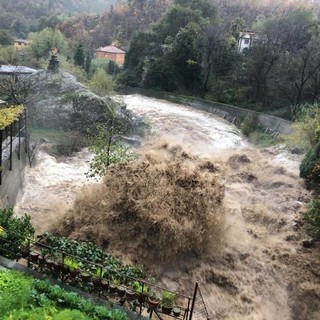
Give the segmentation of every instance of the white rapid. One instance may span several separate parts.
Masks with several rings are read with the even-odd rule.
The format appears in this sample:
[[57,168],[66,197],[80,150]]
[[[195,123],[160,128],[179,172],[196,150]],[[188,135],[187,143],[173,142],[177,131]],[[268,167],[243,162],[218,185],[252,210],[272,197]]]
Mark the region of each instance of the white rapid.
[[[116,99],[121,99],[127,104],[127,108],[131,110],[137,115],[145,117],[151,125],[152,131],[147,143],[164,137],[173,141],[184,145],[195,153],[208,154],[224,149],[242,147],[246,145],[238,129],[223,120],[203,112],[199,112],[188,107],[175,104],[165,101],[144,97],[140,95],[130,95],[128,96],[117,96]],[[43,151],[38,152],[35,166],[27,170],[25,189],[22,198],[15,207],[16,214],[28,213],[32,215],[32,220],[39,233],[45,231],[51,224],[55,220],[72,205],[77,193],[82,187],[92,184],[95,180],[88,180],[85,175],[89,168],[90,154],[85,150],[73,156],[59,161]]]
[[123,101],[127,104],[128,108],[134,112],[134,113],[149,119],[152,130],[150,139],[168,138],[171,142],[184,145],[184,147],[192,149],[194,153],[204,155],[209,155],[220,150],[244,147],[246,144],[238,129],[226,121],[222,119],[205,112],[195,110],[189,107],[162,100],[149,98],[139,95],[129,95],[123,97]]

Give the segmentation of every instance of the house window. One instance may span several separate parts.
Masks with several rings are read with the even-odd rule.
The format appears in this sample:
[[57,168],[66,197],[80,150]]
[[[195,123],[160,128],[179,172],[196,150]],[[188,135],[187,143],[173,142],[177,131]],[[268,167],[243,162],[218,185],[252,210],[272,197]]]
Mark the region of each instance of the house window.
[[245,39],[244,43],[247,45],[249,44],[250,40],[251,39]]

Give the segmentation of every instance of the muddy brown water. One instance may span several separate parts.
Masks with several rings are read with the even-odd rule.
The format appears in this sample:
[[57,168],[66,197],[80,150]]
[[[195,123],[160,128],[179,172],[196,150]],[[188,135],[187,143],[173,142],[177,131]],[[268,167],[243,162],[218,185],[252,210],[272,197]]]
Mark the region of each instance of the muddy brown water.
[[[191,292],[194,282],[198,280],[212,319],[259,319],[299,320],[320,319],[320,257],[318,248],[303,248],[300,243],[307,237],[300,218],[310,197],[299,177],[299,164],[301,156],[291,154],[283,146],[259,150],[249,145],[236,127],[212,115],[168,102],[136,95],[116,97],[123,100],[132,111],[149,119],[152,129],[150,135],[143,140],[140,150],[143,153],[152,151],[153,146],[162,142],[181,146],[188,154],[193,154],[201,159],[208,159],[220,167],[221,181],[225,187],[225,195],[224,199],[225,215],[224,235],[219,243],[212,247],[211,252],[197,259],[184,260],[176,265],[162,265],[155,263],[152,270],[157,273],[161,284],[173,290],[185,293]],[[31,214],[33,223],[39,233],[46,231],[71,208],[78,192],[84,187],[89,189],[98,182],[86,178],[84,173],[88,170],[91,155],[85,150],[71,158],[59,161],[43,152],[39,152],[36,166],[28,170],[23,198],[14,209],[17,214],[27,213]],[[125,258],[127,252],[116,252]]]

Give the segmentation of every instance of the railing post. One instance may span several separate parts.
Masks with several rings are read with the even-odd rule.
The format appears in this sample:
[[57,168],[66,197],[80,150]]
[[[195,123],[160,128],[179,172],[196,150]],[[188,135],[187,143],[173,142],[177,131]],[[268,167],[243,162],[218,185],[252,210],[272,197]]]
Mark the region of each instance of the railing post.
[[25,153],[28,153],[28,138],[27,123],[27,111],[25,107],[24,112],[24,120],[25,136]]
[[2,147],[3,143],[2,145],[3,141],[3,131],[1,128],[0,133],[0,186],[2,183],[2,174],[3,170],[2,163]]
[[190,313],[189,320],[192,320],[193,313],[195,305],[196,298],[198,289],[198,282],[196,282],[193,295],[191,307]]
[[12,169],[12,161],[13,145],[13,122],[10,126],[10,153],[9,160],[10,158],[9,167],[10,172]]
[[19,116],[18,125],[19,125],[18,130],[19,130],[18,133],[18,160],[20,160],[20,156],[21,144],[21,115]]
[[27,243],[28,250],[27,265],[30,269],[31,266],[30,255],[31,248],[30,247],[30,239],[28,239],[28,245]]

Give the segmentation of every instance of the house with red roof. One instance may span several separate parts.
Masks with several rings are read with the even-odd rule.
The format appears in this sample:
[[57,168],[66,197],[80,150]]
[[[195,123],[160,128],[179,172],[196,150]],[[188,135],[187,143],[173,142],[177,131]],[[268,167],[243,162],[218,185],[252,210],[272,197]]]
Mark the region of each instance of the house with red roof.
[[104,47],[100,47],[100,48],[95,50],[95,54],[96,58],[104,58],[115,62],[120,65],[122,65],[124,64],[125,56],[125,51],[122,50],[112,45]]

